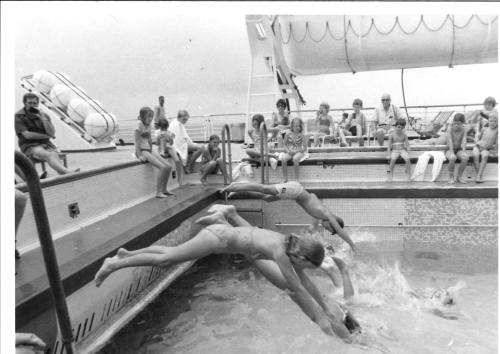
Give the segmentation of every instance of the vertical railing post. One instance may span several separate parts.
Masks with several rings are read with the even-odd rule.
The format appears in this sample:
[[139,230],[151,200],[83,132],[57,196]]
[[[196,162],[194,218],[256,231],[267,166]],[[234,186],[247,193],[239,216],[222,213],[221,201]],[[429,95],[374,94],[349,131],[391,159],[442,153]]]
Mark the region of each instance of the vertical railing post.
[[[231,143],[231,136],[230,129],[228,124],[224,124],[222,128],[221,134],[222,144],[222,151],[223,165],[225,169],[226,167],[226,141],[227,143],[228,149],[228,154],[229,169],[225,175],[224,173],[224,185],[226,185],[232,183],[232,166]],[[226,137],[226,131],[227,133],[227,140]]]
[[[260,126],[260,136],[261,144],[260,148],[261,178],[261,184],[265,184],[269,182],[269,148],[268,144],[267,139],[268,134],[267,129],[265,122],[262,122]],[[266,169],[267,167],[267,171],[265,171]]]
[[76,353],[73,344],[73,336],[71,323],[67,306],[66,299],[59,271],[59,269],[49,223],[43,197],[39,178],[36,169],[28,158],[19,151],[15,151],[15,163],[21,170],[25,176],[34,215],[43,257],[49,283],[54,301],[58,322],[63,344],[66,349],[66,353],[71,354]]

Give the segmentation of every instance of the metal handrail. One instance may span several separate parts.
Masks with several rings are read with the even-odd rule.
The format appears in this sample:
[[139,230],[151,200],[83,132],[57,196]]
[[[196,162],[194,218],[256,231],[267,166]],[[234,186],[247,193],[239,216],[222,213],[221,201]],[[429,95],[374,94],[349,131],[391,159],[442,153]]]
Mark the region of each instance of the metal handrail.
[[46,209],[43,197],[39,178],[36,170],[33,164],[25,155],[18,151],[15,151],[15,163],[21,170],[25,176],[33,211],[46,270],[55,306],[58,322],[63,344],[66,349],[66,353],[71,354],[76,353],[73,344],[74,339],[64,290],[61,279],[57,260]]
[[[224,124],[222,128],[221,134],[222,146],[222,151],[223,165],[225,169],[226,167],[226,142],[227,142],[228,150],[229,169],[225,175],[224,173],[224,185],[227,185],[228,183],[227,179],[229,179],[229,183],[232,183],[232,166],[231,143],[231,138],[230,129],[228,124]],[[226,139],[226,131],[227,133],[227,140]]]
[[[406,109],[419,109],[438,108],[461,107],[466,108],[470,106],[482,106],[483,103],[462,103],[458,104],[451,104],[429,105],[424,105],[406,106]],[[214,114],[196,115],[190,115],[190,120],[199,119],[208,119],[214,117],[229,117],[238,116],[245,117],[248,115],[245,113],[212,113]],[[352,110],[352,107],[344,107],[342,108],[331,108],[330,111],[337,112],[349,111]],[[120,122],[124,122],[129,121],[134,122],[138,121],[136,117],[132,117],[130,118],[124,118],[120,119]],[[300,113],[313,113],[318,110],[313,109],[311,110],[301,110]],[[363,107],[362,111],[372,110],[377,107]],[[260,114],[272,114],[273,112],[269,111],[265,111]],[[167,117],[168,120],[176,119],[176,115],[171,117]],[[298,113],[298,111],[290,111],[290,113]],[[405,108],[405,106],[397,106],[402,109]],[[244,120],[241,122],[244,123]]]
[[[269,148],[268,144],[267,139],[268,134],[267,129],[265,122],[262,122],[260,126],[260,136],[261,144],[260,148],[261,180],[261,184],[265,184],[269,182]],[[266,167],[267,164],[267,169]]]

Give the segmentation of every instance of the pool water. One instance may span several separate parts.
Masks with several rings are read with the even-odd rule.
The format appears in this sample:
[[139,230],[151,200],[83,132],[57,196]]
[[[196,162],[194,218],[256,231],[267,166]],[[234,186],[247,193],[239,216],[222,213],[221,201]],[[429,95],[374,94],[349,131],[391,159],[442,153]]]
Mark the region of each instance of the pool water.
[[[344,303],[363,327],[362,344],[347,344],[338,338],[325,335],[284,293],[273,286],[246,262],[236,256],[209,257],[201,261],[177,281],[131,323],[120,332],[101,353],[239,353],[378,353],[496,353],[498,349],[497,339],[498,333],[498,274],[458,274],[412,268],[401,261],[372,262],[368,257],[353,257],[348,252],[339,255],[349,263],[356,295],[348,302],[343,301],[341,289],[335,289],[329,278],[316,269],[307,272],[330,303],[337,301]],[[427,309],[424,301],[407,294],[410,288],[421,294],[430,294],[436,288],[453,286],[461,280],[467,285],[457,293],[455,306],[451,308],[457,319],[445,319],[434,314]]]

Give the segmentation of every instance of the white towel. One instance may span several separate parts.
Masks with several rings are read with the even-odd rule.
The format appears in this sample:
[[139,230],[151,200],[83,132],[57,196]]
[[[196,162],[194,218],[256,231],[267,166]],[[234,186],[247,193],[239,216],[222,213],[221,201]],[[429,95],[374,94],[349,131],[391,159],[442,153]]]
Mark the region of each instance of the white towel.
[[423,181],[424,179],[425,173],[430,157],[433,157],[434,161],[433,164],[431,181],[434,182],[439,176],[444,160],[446,159],[444,153],[441,151],[427,151],[420,155],[411,179],[415,181]]

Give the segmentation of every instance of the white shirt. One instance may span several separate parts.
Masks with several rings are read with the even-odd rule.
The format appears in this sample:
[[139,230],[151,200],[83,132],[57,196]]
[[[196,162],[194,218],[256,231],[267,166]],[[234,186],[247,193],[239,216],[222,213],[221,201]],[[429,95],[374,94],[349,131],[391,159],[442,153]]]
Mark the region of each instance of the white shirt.
[[177,118],[170,123],[168,130],[169,131],[175,134],[173,147],[175,148],[179,155],[184,165],[186,164],[188,155],[188,144],[193,144],[193,142],[189,136],[184,126]]
[[377,122],[378,120],[378,125],[383,124],[392,125],[394,124],[396,119],[404,118],[404,117],[401,113],[399,108],[391,103],[387,111],[384,108],[382,104],[379,108],[375,109],[373,120]]

